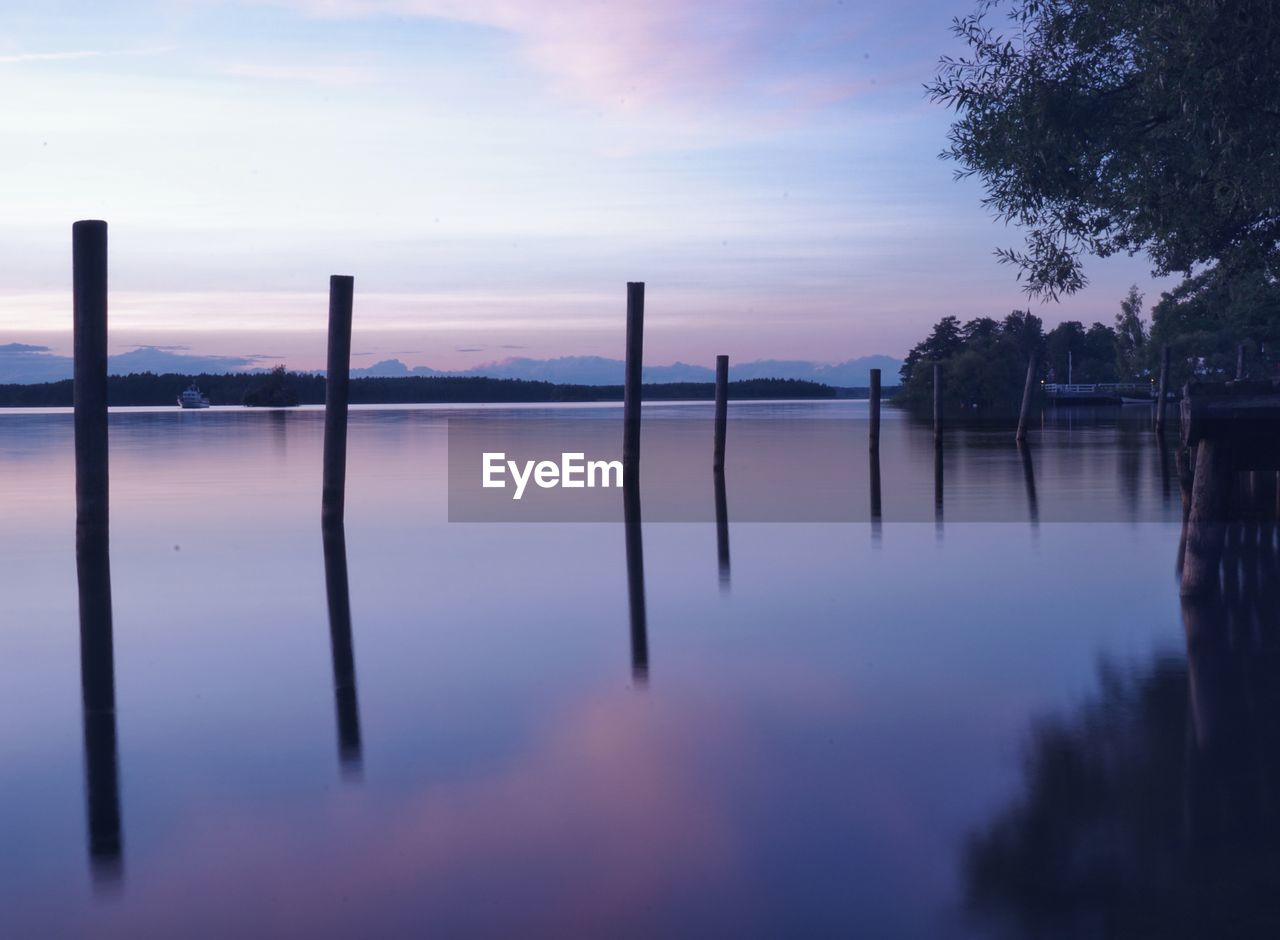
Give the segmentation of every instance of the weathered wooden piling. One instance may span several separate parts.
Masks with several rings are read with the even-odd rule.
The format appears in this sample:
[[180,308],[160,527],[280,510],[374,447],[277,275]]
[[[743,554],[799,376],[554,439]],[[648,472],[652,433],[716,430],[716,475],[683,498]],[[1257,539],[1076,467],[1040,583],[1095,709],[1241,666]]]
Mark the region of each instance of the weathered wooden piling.
[[107,320],[108,316],[107,223],[99,220],[83,220],[73,224],[73,286],[74,424],[76,475],[77,521],[78,527],[107,529],[109,510],[107,400]]
[[717,535],[717,553],[719,580],[722,590],[727,590],[730,584],[730,550],[725,473],[721,468],[714,471],[715,506]]
[[119,787],[111,589],[107,530],[105,526],[78,526],[76,545],[76,557],[79,615],[83,738],[88,849],[93,876],[98,883],[117,881],[122,873],[122,834]]
[[1246,345],[1242,343],[1237,345],[1236,366],[1235,377],[1236,381],[1243,381],[1246,377]]
[[644,282],[627,282],[627,308],[623,419],[624,427],[623,454],[624,472],[629,480],[638,470],[640,447],[644,297]]
[[1199,442],[1192,486],[1191,501],[1187,520],[1180,588],[1182,596],[1197,596],[1219,588],[1219,570],[1226,528],[1226,514],[1230,491],[1231,462],[1229,458],[1229,443],[1207,437]]
[[934,362],[932,374],[933,412],[934,435],[936,440],[941,440],[943,428],[942,385],[941,363]]
[[873,367],[870,371],[869,406],[869,447],[874,451],[878,451],[880,432],[881,386],[881,370]]
[[1232,490],[1240,471],[1280,469],[1280,384],[1263,381],[1222,384],[1190,383],[1184,388],[1181,409],[1183,446],[1196,449],[1190,501],[1186,517],[1186,533],[1181,585],[1183,596],[1197,595],[1219,586],[1218,572],[1232,512]]
[[641,526],[641,509],[638,477],[627,474],[624,478],[624,520],[632,671],[633,679],[639,687],[647,684],[649,666],[642,531]]
[[323,544],[327,605],[329,618],[335,709],[337,724],[339,759],[345,771],[359,773],[362,763],[362,744],[353,643],[345,532],[342,524],[323,527]]
[[1161,361],[1154,415],[1154,428],[1157,435],[1163,435],[1164,431],[1167,407],[1166,403],[1168,384],[1170,357],[1170,351],[1168,345],[1163,345],[1161,351]]
[[1019,419],[1015,439],[1019,443],[1025,441],[1028,415],[1029,415],[1031,398],[1034,390],[1034,381],[1038,360],[1037,352],[1033,351],[1030,356],[1024,384],[1024,390],[1021,403]]
[[717,355],[715,375],[715,414],[713,465],[714,471],[723,471],[725,459],[725,447],[727,424],[727,393],[729,357],[725,355]]
[[324,526],[341,525],[344,520],[348,406],[353,296],[353,276],[332,275],[330,282],[325,424],[323,446],[322,520]]

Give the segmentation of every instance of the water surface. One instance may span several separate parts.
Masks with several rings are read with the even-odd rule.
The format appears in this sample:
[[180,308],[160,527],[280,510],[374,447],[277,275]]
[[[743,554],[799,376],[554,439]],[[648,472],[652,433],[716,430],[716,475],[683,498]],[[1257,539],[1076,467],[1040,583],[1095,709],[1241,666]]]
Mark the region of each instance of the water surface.
[[[1266,637],[1270,622],[1216,608],[1192,613],[1218,671],[1191,668],[1174,573],[1180,516],[1177,480],[1139,413],[1049,413],[1021,453],[1007,429],[948,429],[940,474],[931,432],[887,410],[878,468],[866,454],[862,402],[734,404],[723,492],[717,492],[705,438],[705,477],[664,469],[664,445],[645,443],[639,523],[448,522],[448,420],[621,428],[617,406],[353,409],[345,538],[322,538],[319,522],[321,411],[121,411],[111,414],[110,612],[114,634],[114,741],[85,712],[79,604],[88,577],[87,616],[103,613],[93,582],[107,566],[82,544],[78,581],[70,414],[0,413],[0,793],[0,909],[14,935],[403,934],[434,930],[468,934],[969,936],[1040,931],[1092,937],[1144,903],[1163,910],[1200,876],[1166,864],[1160,877],[1135,878],[1151,857],[1186,859],[1207,829],[1228,858],[1241,857],[1241,833],[1195,810],[1204,779],[1219,799],[1235,785],[1218,750],[1197,760],[1193,689],[1203,707],[1235,654],[1212,645],[1244,622]],[[823,466],[806,505],[848,502],[830,521],[744,522],[734,508],[763,506],[790,466]],[[706,428],[711,404],[646,406],[645,419]],[[1083,810],[1053,788],[1075,793],[1073,767],[1092,782],[1137,767]],[[665,487],[700,510],[689,522],[649,519]],[[1265,905],[1242,887],[1235,903],[1247,926],[1265,922]],[[1256,825],[1249,858],[1275,858]]]

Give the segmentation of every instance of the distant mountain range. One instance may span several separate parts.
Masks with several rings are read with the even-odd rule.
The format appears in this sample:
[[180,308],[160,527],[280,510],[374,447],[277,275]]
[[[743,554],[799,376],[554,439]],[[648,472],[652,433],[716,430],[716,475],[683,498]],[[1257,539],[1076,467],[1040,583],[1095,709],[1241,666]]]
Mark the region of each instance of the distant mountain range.
[[[622,385],[624,364],[622,360],[591,356],[570,356],[544,360],[518,357],[485,364],[461,371],[442,371],[423,366],[410,368],[398,359],[383,360],[368,367],[353,369],[352,376],[381,377],[408,376],[476,376],[548,381],[556,383],[594,385]],[[866,387],[869,383],[869,373],[872,368],[881,368],[884,385],[896,385],[901,361],[887,356],[873,355],[835,364],[788,360],[761,360],[730,364],[730,380],[765,378],[803,379],[841,387]],[[644,366],[642,379],[647,383],[687,382],[709,382],[714,380],[714,368],[678,362],[670,365]]]
[[[523,357],[509,358],[464,370],[444,371],[422,366],[411,368],[398,359],[387,359],[366,367],[352,369],[352,377],[439,376],[462,376],[537,380],[563,384],[622,385],[624,364],[622,360],[591,356],[571,356],[542,360]],[[832,364],[785,360],[761,360],[731,364],[730,379],[777,378],[803,379],[840,387],[867,387],[870,368],[881,368],[885,385],[896,385],[901,362],[888,356],[874,355]],[[274,358],[261,356],[195,356],[182,351],[185,347],[144,346],[108,358],[108,372],[117,375],[143,372],[189,374],[258,371]],[[48,347],[17,343],[0,344],[0,384],[30,384],[65,380],[72,376],[72,358],[53,354]],[[714,381],[714,370],[708,366],[679,363],[644,367],[643,380],[648,383]]]
[[[120,375],[145,372],[190,374],[238,372],[259,366],[264,357],[196,356],[177,351],[186,347],[142,346],[128,352],[108,357],[109,374]],[[18,343],[0,344],[0,384],[30,384],[61,381],[72,377],[73,365],[71,357],[53,354],[48,347]]]

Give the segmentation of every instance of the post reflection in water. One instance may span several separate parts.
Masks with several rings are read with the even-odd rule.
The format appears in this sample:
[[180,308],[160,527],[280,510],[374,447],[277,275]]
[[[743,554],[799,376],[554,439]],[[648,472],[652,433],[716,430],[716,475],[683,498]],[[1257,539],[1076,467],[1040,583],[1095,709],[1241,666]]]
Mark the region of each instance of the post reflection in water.
[[328,607],[339,756],[344,773],[358,777],[362,768],[362,749],[352,631],[344,525],[337,524],[323,527],[323,538],[327,603]]
[[869,459],[870,519],[873,544],[879,546],[882,535],[882,504],[880,462],[878,448],[874,447],[869,450]]
[[728,591],[731,575],[726,483],[723,469],[717,469],[713,471],[715,493],[715,504],[717,535],[717,549],[719,580],[722,591]]
[[1034,468],[1029,446],[1023,442],[1018,442],[1017,446],[1022,465],[1025,486],[1027,498],[1029,518],[1033,529],[1038,529],[1039,523],[1039,515]]
[[942,443],[940,439],[935,441],[934,454],[934,491],[935,521],[936,531],[939,538],[943,535],[944,505],[944,472]]
[[114,679],[113,634],[108,535],[106,528],[82,527],[77,530],[77,566],[86,800],[89,856],[95,884],[111,884],[119,881],[123,873],[123,860]]
[[648,653],[643,551],[639,486],[633,475],[628,475],[624,482],[624,512],[625,546],[630,624],[632,675],[636,683],[642,686],[647,684],[649,664]]
[[1280,635],[1280,561],[1272,527],[1237,523],[1220,573],[1222,582],[1209,596],[1181,600],[1186,654],[1158,656],[1151,664],[1103,665],[1097,696],[1070,715],[1035,722],[1026,758],[1026,790],[970,841],[963,861],[970,910],[981,918],[1004,922],[1024,936],[1273,936],[1280,919]]

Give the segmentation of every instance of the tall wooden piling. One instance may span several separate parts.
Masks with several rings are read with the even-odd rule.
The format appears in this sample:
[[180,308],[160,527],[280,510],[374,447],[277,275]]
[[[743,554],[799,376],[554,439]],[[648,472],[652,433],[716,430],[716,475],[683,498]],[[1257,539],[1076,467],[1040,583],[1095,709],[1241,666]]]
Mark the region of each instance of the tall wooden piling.
[[1219,588],[1219,569],[1223,548],[1232,476],[1228,442],[1206,436],[1198,444],[1187,524],[1180,588],[1182,596],[1197,596]]
[[1038,361],[1038,354],[1034,350],[1030,356],[1024,384],[1024,388],[1015,440],[1020,443],[1025,441],[1027,421],[1030,409],[1030,403],[1034,388],[1034,382]]
[[1168,387],[1170,352],[1168,345],[1163,345],[1161,351],[1161,361],[1154,417],[1154,427],[1157,435],[1163,435],[1167,408],[1166,401]]
[[332,275],[330,284],[325,423],[323,449],[322,521],[325,526],[341,524],[344,520],[346,456],[353,293],[353,276]]
[[724,469],[727,420],[727,393],[729,357],[725,355],[717,355],[715,377],[715,416],[713,462],[713,469],[718,472]]
[[80,528],[97,528],[106,531],[109,512],[107,402],[107,223],[99,220],[86,220],[73,223],[73,284],[74,424],[76,472],[77,523]]
[[933,419],[935,440],[941,440],[943,427],[942,394],[942,375],[940,363],[934,361],[932,374],[933,408]]
[[870,371],[869,406],[869,446],[873,452],[878,451],[880,432],[881,384],[881,370],[873,367]]
[[627,308],[623,419],[624,427],[623,456],[624,472],[629,480],[638,470],[640,447],[644,297],[644,282],[627,282]]
[[1246,351],[1246,345],[1242,343],[1237,345],[1236,368],[1235,377],[1236,381],[1241,381],[1245,379],[1246,375],[1245,363]]

